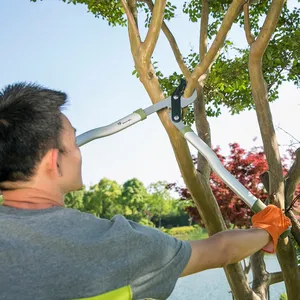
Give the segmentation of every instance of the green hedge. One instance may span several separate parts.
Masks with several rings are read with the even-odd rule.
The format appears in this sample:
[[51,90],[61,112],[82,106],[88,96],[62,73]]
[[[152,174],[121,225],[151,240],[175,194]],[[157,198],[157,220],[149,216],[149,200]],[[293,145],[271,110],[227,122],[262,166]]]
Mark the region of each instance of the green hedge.
[[196,230],[197,229],[193,226],[183,226],[181,227],[174,227],[172,228],[167,230],[167,233],[171,235],[186,235],[190,234]]

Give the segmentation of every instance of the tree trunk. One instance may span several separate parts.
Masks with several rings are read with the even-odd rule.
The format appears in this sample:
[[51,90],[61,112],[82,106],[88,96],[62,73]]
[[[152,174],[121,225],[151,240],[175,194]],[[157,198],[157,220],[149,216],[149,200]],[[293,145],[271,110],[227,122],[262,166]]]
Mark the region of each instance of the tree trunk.
[[[257,57],[251,45],[249,60],[249,70],[252,92],[255,104],[257,116],[263,141],[266,156],[269,168],[270,186],[271,203],[275,204],[283,209],[284,209],[284,186],[282,170],[278,146],[267,95],[268,93],[265,81],[262,72],[262,62],[260,57]],[[277,255],[283,274],[285,281],[288,298],[295,300],[300,300],[300,278],[298,270],[295,249],[288,237],[284,241],[280,240],[278,244]]]
[[[199,164],[202,170],[196,171],[192,159],[187,142],[172,123],[169,118],[168,112],[165,110],[158,113],[160,119],[168,134],[177,162],[186,185],[189,190],[210,236],[218,232],[226,229],[226,227],[216,200],[213,195],[209,185],[208,178],[209,169],[204,162]],[[139,33],[135,20],[125,0],[121,0],[123,6],[128,17],[128,25],[130,40],[132,54],[135,62],[135,67],[138,72],[140,80],[144,86],[152,101],[154,103],[163,99],[163,94],[153,68],[150,62],[162,25],[167,33],[167,29],[163,21],[163,16],[166,0],[156,0],[153,8],[151,21],[147,35],[144,42],[142,42]],[[199,66],[195,68],[194,72],[189,78],[188,85],[185,92],[187,95],[191,93],[191,89],[196,86],[199,78],[206,72],[216,56],[226,37],[226,35],[244,3],[242,0],[234,0],[230,6],[225,16],[221,27],[211,48]],[[257,300],[260,298],[250,288],[240,263],[225,267],[225,272],[234,296],[238,300]],[[208,127],[200,134],[209,144],[209,140],[204,133],[208,133]],[[173,48],[177,54],[176,59],[180,60],[181,58],[174,44],[174,39],[172,39]],[[203,106],[201,108],[201,114],[204,110],[204,103],[198,103]],[[186,68],[182,72],[187,73]]]

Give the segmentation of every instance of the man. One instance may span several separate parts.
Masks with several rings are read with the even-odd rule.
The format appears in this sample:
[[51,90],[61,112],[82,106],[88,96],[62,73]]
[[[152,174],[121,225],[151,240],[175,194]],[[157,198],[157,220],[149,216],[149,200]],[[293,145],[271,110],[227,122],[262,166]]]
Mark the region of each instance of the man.
[[157,230],[139,225],[119,215],[110,220],[96,218],[92,215],[64,207],[64,194],[82,188],[81,165],[81,154],[75,140],[75,131],[70,122],[61,110],[66,101],[66,94],[31,84],[19,83],[5,87],[0,94],[0,188],[3,194],[3,204],[0,209],[0,299],[77,299],[81,298],[104,299],[141,299],[145,298],[166,299],[171,293],[178,278],[207,269],[221,267],[237,262],[268,245],[273,247],[274,253],[279,235],[286,230],[291,223],[276,206],[270,206],[254,217],[254,228],[246,230],[232,230],[219,233],[205,240],[188,242],[177,240]]

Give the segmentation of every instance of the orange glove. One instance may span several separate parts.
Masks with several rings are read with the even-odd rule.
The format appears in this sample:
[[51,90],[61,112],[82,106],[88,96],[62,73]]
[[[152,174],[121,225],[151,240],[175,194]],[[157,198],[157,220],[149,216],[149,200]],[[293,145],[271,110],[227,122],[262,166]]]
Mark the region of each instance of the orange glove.
[[284,232],[291,226],[291,220],[282,213],[281,209],[274,205],[268,205],[266,208],[254,215],[253,214],[252,220],[253,228],[260,228],[265,230],[271,235],[272,239],[262,250],[268,253],[275,253],[279,236]]

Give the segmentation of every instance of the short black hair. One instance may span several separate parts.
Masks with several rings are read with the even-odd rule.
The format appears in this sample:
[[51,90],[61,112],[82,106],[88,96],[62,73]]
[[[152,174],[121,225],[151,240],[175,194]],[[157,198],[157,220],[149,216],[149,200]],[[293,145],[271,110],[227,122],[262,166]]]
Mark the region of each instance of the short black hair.
[[62,92],[53,90],[31,83],[26,83],[22,82],[6,86],[0,93],[0,183],[6,181],[12,182],[21,181],[28,181],[35,173],[36,167],[46,153],[53,148],[62,149],[60,139],[61,130],[63,126],[61,109],[67,100],[67,95]]

